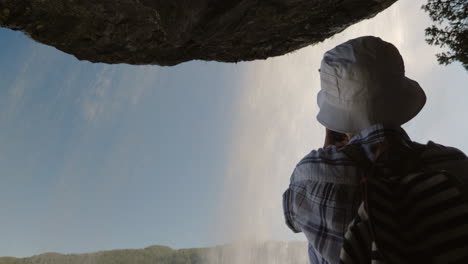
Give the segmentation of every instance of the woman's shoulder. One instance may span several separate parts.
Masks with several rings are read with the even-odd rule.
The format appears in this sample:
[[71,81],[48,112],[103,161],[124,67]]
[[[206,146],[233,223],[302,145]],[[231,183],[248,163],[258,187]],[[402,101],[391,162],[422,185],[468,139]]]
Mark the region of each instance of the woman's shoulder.
[[294,170],[291,180],[293,182],[308,181],[323,182],[327,182],[341,184],[356,184],[358,178],[356,164],[340,150],[334,146],[331,145],[326,147],[313,150],[298,162]]

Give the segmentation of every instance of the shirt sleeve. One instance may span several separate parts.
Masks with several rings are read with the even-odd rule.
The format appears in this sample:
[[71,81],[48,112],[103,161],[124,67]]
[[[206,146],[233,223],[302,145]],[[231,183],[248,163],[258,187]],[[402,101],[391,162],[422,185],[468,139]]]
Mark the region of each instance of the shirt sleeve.
[[302,231],[301,230],[300,226],[295,222],[295,213],[293,210],[294,206],[293,205],[295,198],[295,193],[289,188],[284,192],[283,197],[283,210],[286,224],[294,233],[298,233]]

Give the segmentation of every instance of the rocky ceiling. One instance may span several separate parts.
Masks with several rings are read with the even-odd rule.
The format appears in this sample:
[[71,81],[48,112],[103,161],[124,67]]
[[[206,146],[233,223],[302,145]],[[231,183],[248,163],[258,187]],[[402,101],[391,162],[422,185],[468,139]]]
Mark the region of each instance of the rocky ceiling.
[[21,31],[36,41],[55,47],[80,59],[94,62],[139,64],[173,65],[190,60],[201,60],[231,62],[247,61],[281,55],[324,40],[361,20],[372,17],[397,1],[395,0],[99,0],[0,0],[0,26]]

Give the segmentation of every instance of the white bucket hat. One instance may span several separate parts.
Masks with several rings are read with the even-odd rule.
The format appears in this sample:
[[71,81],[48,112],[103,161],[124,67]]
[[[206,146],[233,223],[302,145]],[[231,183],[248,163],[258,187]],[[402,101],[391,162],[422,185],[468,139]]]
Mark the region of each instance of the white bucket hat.
[[376,37],[366,36],[350,40],[326,52],[321,63],[320,73],[321,81],[321,89],[317,96],[317,100],[320,110],[317,116],[317,120],[326,127],[332,130],[343,133],[357,133],[374,124],[380,123],[389,126],[400,126],[416,116],[423,107],[426,101],[426,97],[424,92],[417,82],[406,77],[403,60],[399,52],[395,46]]

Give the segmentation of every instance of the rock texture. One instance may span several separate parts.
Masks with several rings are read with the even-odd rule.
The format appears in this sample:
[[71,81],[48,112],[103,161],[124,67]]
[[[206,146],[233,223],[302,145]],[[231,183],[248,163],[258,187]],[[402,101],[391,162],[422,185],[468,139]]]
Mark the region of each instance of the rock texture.
[[0,0],[0,26],[22,31],[33,39],[74,55],[79,59],[95,62],[114,63],[171,65],[195,59],[231,62],[260,59],[281,55],[325,39],[343,30],[347,27],[363,19],[372,17],[395,2],[397,0],[98,0]]

